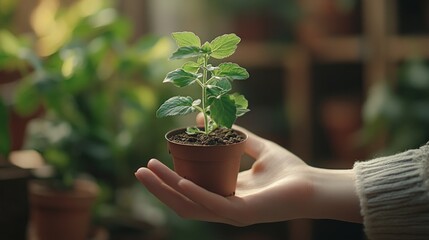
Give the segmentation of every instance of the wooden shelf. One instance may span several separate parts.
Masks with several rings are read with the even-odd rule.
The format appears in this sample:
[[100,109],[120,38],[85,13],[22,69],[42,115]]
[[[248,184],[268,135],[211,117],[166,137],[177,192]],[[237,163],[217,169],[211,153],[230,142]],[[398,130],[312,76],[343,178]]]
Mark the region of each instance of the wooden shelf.
[[395,36],[388,39],[388,48],[388,57],[387,55],[388,60],[394,62],[409,59],[414,57],[418,57],[429,58],[429,36]]
[[230,57],[230,60],[238,63],[241,65],[248,67],[270,67],[274,66],[276,67],[281,66],[284,60],[295,47],[288,45],[280,43],[272,43],[250,42],[242,42],[237,49],[236,53]]

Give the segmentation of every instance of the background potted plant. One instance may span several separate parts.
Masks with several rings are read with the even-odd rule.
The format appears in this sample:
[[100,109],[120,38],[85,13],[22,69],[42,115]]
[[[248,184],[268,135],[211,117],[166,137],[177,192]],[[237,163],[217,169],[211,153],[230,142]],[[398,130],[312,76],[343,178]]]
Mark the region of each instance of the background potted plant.
[[0,206],[0,239],[10,239],[23,240],[27,239],[28,219],[28,204],[27,183],[30,178],[30,173],[26,170],[18,167],[10,163],[10,152],[16,148],[21,143],[23,131],[20,128],[21,123],[26,120],[17,117],[11,106],[11,100],[12,96],[11,91],[14,87],[20,76],[21,70],[25,69],[27,65],[24,60],[20,59],[17,53],[20,47],[26,44],[25,38],[21,37],[18,38],[13,35],[10,27],[17,5],[16,1],[5,0],[0,3],[0,106],[0,191],[1,195]]
[[363,143],[368,147],[370,152],[378,151],[382,154],[391,154],[409,149],[417,148],[426,143],[429,139],[429,66],[427,62],[418,58],[413,58],[404,62],[398,70],[397,78],[394,83],[385,81],[373,86],[370,90],[368,98],[364,105],[363,114],[364,125],[361,134]]
[[248,103],[244,96],[237,93],[229,94],[232,89],[231,81],[236,80],[246,80],[249,76],[248,72],[237,64],[229,62],[220,63],[217,67],[208,62],[211,58],[222,59],[229,57],[234,53],[241,39],[234,34],[227,34],[217,37],[210,42],[201,43],[200,38],[191,32],[176,32],[172,34],[179,48],[171,55],[170,59],[192,59],[196,61],[187,61],[182,67],[168,73],[163,82],[173,84],[178,87],[183,87],[191,85],[198,85],[201,90],[201,98],[195,99],[189,96],[174,96],[165,101],[159,108],[155,114],[159,117],[182,115],[197,111],[204,115],[204,128],[192,127],[170,131],[165,135],[168,142],[168,148],[173,158],[175,171],[180,175],[193,181],[211,191],[226,196],[234,195],[240,163],[240,159],[244,150],[244,146],[247,136],[242,132],[231,129],[237,117],[241,116],[247,112]]
[[[93,5],[91,0],[82,0],[60,7],[42,1],[32,14],[34,32],[27,48],[21,48],[16,54],[25,60],[30,67],[26,68],[15,92],[13,106],[20,115],[27,116],[41,108],[44,113],[29,123],[24,148],[38,150],[52,171],[42,181],[32,181],[30,192],[32,224],[38,234],[49,234],[44,236],[39,235],[39,239],[83,239],[87,236],[91,216],[101,224],[113,214],[118,222],[124,215],[114,215],[130,210],[121,205],[119,192],[134,183],[132,172],[141,164],[140,159],[145,158],[162,147],[156,139],[162,131],[163,134],[173,121],[156,121],[150,112],[154,111],[160,96],[169,92],[157,89],[160,84],[152,80],[159,74],[164,74],[165,58],[171,46],[170,42],[166,39],[153,36],[144,36],[131,41],[131,24],[118,14],[109,1],[100,1]],[[72,192],[83,185],[90,186],[86,193],[91,193],[89,205],[85,207],[84,220],[79,220],[79,224],[72,224],[67,220],[59,220],[60,207],[78,203],[83,194],[81,190],[77,196]],[[43,209],[56,207],[54,220],[45,219],[47,230],[43,230],[39,217]],[[42,200],[55,195],[62,199],[45,204]],[[90,176],[91,181],[79,181],[81,175]],[[94,193],[98,193],[96,208],[91,208],[96,196]],[[71,228],[78,225],[85,227],[82,231]],[[65,229],[71,229],[72,233],[66,233]],[[68,212],[79,213],[76,209]]]

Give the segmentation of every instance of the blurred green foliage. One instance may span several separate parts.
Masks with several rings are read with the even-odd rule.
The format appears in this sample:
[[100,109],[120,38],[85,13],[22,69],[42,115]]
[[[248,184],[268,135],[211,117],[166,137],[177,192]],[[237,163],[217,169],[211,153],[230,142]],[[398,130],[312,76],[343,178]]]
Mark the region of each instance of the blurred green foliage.
[[[164,145],[164,133],[174,125],[171,119],[159,120],[155,118],[156,108],[163,99],[171,94],[162,84],[161,80],[170,67],[167,61],[172,45],[169,39],[147,35],[135,40],[131,39],[132,28],[131,23],[117,12],[113,2],[104,0],[85,0],[75,1],[65,6],[58,5],[54,0],[40,2],[31,16],[31,24],[35,33],[16,35],[5,29],[0,32],[0,67],[2,71],[19,71],[22,77],[16,90],[13,106],[20,115],[27,116],[40,109],[44,112],[43,116],[30,122],[25,147],[38,150],[55,170],[54,181],[56,186],[68,188],[78,174],[89,173],[110,191],[135,183],[134,171],[153,156],[168,157]],[[113,194],[105,198],[112,198]]]
[[0,98],[0,149],[0,158],[3,157],[1,156],[6,157],[9,153],[11,145],[10,136],[10,134],[8,128],[9,124],[8,115],[8,110],[6,105],[2,99]]
[[0,1],[0,29],[5,29],[10,27],[12,23],[13,19],[13,17],[18,1],[14,0],[4,0]]
[[[20,48],[26,44],[24,37],[18,37],[12,34],[11,32],[13,16],[17,5],[17,1],[11,0],[2,0],[0,3],[0,71],[20,71],[24,69],[26,65],[24,60],[20,58],[18,53]],[[9,117],[8,102],[0,95],[0,157],[7,157],[11,149],[11,138],[9,128]],[[5,78],[0,80],[5,81]]]
[[383,146],[382,153],[387,154],[391,154],[413,148],[417,148],[426,143],[429,139],[429,67],[428,63],[420,59],[413,59],[404,63],[400,68],[398,74],[398,78],[396,82],[382,82],[372,87],[364,107],[364,122],[363,135],[366,143],[369,144],[381,141]]

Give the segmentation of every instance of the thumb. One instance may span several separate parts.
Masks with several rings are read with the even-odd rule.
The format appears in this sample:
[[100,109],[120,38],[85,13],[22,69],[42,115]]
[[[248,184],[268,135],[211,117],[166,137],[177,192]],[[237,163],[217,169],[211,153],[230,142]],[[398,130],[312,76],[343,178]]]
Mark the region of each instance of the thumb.
[[196,122],[198,127],[203,127],[204,125],[204,117],[203,113],[198,113],[196,117]]
[[266,146],[269,141],[253,133],[242,127],[235,125],[234,124],[234,128],[241,131],[245,133],[248,137],[246,144],[245,149],[246,154],[255,159],[258,159],[262,153],[266,150]]

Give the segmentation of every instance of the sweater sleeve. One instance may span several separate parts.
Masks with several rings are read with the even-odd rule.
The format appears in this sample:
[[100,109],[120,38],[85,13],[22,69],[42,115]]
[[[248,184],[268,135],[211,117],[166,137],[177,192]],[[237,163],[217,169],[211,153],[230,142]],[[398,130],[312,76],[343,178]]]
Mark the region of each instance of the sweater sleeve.
[[373,159],[368,161],[356,162],[354,166],[354,170],[356,175],[356,185],[361,207],[361,213],[363,217],[366,234],[370,240],[380,240],[384,239],[395,240],[429,239],[429,143],[420,148],[406,151],[395,155]]

